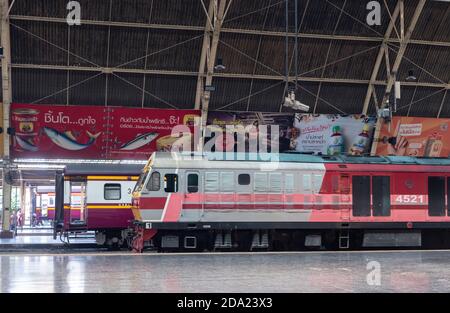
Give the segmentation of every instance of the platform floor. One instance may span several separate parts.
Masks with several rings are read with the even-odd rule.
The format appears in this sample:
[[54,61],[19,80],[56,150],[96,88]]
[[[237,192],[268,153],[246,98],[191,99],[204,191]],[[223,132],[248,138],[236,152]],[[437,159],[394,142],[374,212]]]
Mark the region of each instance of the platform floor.
[[[0,254],[0,292],[347,292],[450,292],[450,251],[384,251],[382,252],[320,252],[288,253],[242,253],[167,254],[147,253],[141,255],[125,253],[110,253],[36,254]],[[367,276],[374,268],[366,269],[370,261],[377,261],[380,266],[380,285],[376,285],[373,275],[369,275],[372,286],[367,281]]]
[[[16,236],[13,238],[0,238],[0,251],[10,250],[31,249],[46,249],[67,247],[67,245],[61,241],[59,237],[57,239],[53,239],[53,230],[47,227],[31,228],[24,227],[23,229],[19,229]],[[77,247],[86,245],[96,247],[95,240],[95,232],[85,232],[87,233],[77,234],[76,238],[72,233],[70,240],[71,246],[75,246]]]

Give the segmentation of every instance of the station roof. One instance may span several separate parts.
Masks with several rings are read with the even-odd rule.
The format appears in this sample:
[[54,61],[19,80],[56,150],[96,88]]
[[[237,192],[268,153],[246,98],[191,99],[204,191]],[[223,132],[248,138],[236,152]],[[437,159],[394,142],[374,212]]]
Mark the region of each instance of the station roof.
[[[205,31],[209,24],[205,11],[209,10],[210,0],[80,0],[82,22],[80,26],[69,26],[66,21],[68,1],[54,0],[40,0],[26,1],[17,0],[12,7],[10,20],[11,28],[13,101],[27,103],[86,105],[103,105],[191,109],[195,107],[198,78],[207,74],[200,66]],[[412,28],[412,37],[402,42],[406,48],[403,55],[400,42],[401,28],[398,20],[390,35],[385,38],[397,4],[396,0],[381,1],[381,26],[370,26],[366,24],[367,1],[353,0],[298,0],[299,33],[298,44],[299,99],[310,107],[310,113],[362,113],[366,96],[368,100],[367,113],[372,114],[376,112],[374,98],[367,90],[372,83],[379,103],[386,91],[387,72],[384,58],[377,72],[375,64],[385,45],[391,68],[397,58],[400,63],[396,76],[403,84],[402,97],[398,105],[397,115],[450,117],[450,97],[447,93],[450,80],[450,1],[414,0],[404,1],[405,34]],[[209,110],[274,112],[291,110],[281,106],[284,93],[285,0],[227,0],[227,10],[219,36],[217,57],[222,59],[226,69],[213,74],[214,91],[211,95]],[[289,0],[290,35],[289,50],[292,59],[294,43],[294,0]],[[405,81],[411,69],[418,81]],[[294,69],[291,65],[290,76],[294,76]]]
[[[256,162],[304,163],[331,163],[354,164],[374,164],[417,165],[450,165],[450,158],[441,157],[437,158],[423,157],[397,156],[363,156],[343,155],[327,156],[307,154],[294,152],[286,153],[227,153],[215,152],[200,154],[202,153],[179,153],[157,152],[152,155],[155,161],[163,162],[172,166],[178,166],[186,161],[190,164],[201,163],[202,160],[213,161],[243,162],[243,161]],[[248,166],[248,162],[244,162],[242,167]]]

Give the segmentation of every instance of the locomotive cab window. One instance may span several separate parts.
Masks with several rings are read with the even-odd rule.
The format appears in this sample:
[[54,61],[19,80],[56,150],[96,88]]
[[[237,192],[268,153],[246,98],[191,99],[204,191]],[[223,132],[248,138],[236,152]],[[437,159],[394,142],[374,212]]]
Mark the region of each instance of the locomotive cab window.
[[178,192],[178,175],[176,174],[166,174],[164,177],[164,191],[168,193],[171,193]]
[[146,188],[149,191],[159,191],[160,189],[160,173],[158,172],[153,172],[150,177],[150,178],[147,183]]
[[241,185],[249,185],[250,183],[250,175],[248,174],[239,174],[238,177],[238,184]]
[[193,173],[189,173],[187,177],[187,189],[188,193],[197,193],[199,188],[198,186],[199,184],[199,179],[198,174]]
[[105,184],[104,187],[104,199],[107,200],[120,200],[121,198],[121,184]]

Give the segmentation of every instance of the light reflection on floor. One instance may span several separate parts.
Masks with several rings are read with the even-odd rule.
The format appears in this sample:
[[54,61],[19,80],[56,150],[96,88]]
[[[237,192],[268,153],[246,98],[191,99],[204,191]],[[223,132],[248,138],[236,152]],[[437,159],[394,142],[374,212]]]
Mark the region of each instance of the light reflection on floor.
[[[60,255],[0,255],[0,292],[186,292],[446,292],[450,291],[450,251],[393,251],[385,252],[272,253],[234,254],[161,254],[127,255],[126,253],[109,255],[104,253]],[[367,284],[367,275],[371,273],[366,266],[371,260],[380,263],[380,286]]]

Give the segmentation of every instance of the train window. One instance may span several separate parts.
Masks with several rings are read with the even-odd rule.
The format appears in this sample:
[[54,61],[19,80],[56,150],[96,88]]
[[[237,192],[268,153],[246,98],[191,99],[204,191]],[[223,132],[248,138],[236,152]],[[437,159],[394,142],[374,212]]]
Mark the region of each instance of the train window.
[[445,216],[445,177],[428,177],[428,210],[429,216]]
[[219,174],[216,172],[206,172],[205,175],[205,192],[217,192],[219,189]]
[[198,174],[193,173],[189,173],[187,177],[187,189],[188,193],[197,193],[199,189],[199,179]]
[[121,184],[105,184],[104,187],[104,199],[107,200],[120,200],[121,198]]
[[158,172],[153,172],[146,186],[146,189],[149,191],[159,191],[160,189],[160,173]]
[[370,176],[352,176],[352,187],[353,205],[352,209],[353,213],[353,216],[370,216]]
[[270,173],[269,176],[270,192],[275,193],[281,193],[281,189],[282,177],[281,173]]
[[373,216],[390,216],[390,205],[391,207],[390,198],[390,176],[373,176],[372,179],[373,206]]
[[250,183],[250,175],[248,174],[239,174],[238,177],[238,184],[241,185],[249,185]]
[[166,174],[164,177],[164,191],[168,193],[171,193],[178,192],[178,175],[176,174]]
[[221,175],[221,191],[226,192],[233,192],[234,190],[234,173],[232,172],[222,172]]
[[254,176],[254,191],[257,192],[266,192],[267,190],[267,174],[265,173],[255,173]]
[[288,193],[294,193],[295,189],[294,182],[294,174],[286,174],[285,177],[285,192]]

